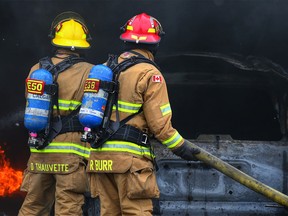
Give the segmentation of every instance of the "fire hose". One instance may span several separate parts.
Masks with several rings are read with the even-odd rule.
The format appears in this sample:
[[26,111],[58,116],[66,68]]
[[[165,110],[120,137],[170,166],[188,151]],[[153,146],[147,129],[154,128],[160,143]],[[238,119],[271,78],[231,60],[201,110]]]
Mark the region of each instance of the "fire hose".
[[257,180],[241,171],[229,164],[214,156],[198,146],[192,143],[190,143],[193,147],[200,150],[199,154],[194,155],[198,160],[204,162],[204,163],[209,165],[224,174],[245,186],[256,192],[261,194],[275,202],[283,206],[288,207],[288,196],[272,188]]

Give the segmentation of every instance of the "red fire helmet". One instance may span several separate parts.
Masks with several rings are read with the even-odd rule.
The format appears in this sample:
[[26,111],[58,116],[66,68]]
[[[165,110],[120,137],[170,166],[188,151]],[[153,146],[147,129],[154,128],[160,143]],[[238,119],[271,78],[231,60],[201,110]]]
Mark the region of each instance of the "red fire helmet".
[[126,24],[120,29],[122,29],[124,33],[120,34],[120,39],[124,41],[139,43],[152,44],[156,44],[160,42],[162,34],[164,36],[164,32],[159,21],[153,17],[144,13],[142,13],[135,16],[128,20]]

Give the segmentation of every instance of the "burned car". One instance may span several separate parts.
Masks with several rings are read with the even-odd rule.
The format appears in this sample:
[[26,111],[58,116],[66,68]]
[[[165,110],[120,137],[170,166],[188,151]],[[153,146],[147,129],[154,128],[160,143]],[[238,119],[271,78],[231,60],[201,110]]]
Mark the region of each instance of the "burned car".
[[[245,57],[233,54],[227,55],[216,53],[189,53],[170,56],[159,58],[158,62],[164,74],[168,87],[171,105],[173,110],[173,124],[183,136],[221,160],[216,163],[228,163],[242,172],[258,180],[262,183],[276,190],[286,194],[288,189],[287,176],[288,167],[287,154],[287,90],[288,73],[279,65],[267,59],[253,56]],[[161,193],[158,215],[166,215],[246,215],[288,215],[287,209],[283,206],[271,201],[273,190],[268,192],[268,197],[254,191],[255,187],[259,187],[258,181],[254,188],[252,187],[254,182],[250,182],[246,178],[235,173],[238,182],[224,174],[226,167],[220,167],[219,171],[212,167],[215,160],[209,165],[200,160],[189,162],[176,158],[171,152],[156,143],[155,147],[158,167],[157,178]],[[284,195],[280,200],[287,204],[287,197]],[[245,186],[238,181],[244,182],[248,181]]]

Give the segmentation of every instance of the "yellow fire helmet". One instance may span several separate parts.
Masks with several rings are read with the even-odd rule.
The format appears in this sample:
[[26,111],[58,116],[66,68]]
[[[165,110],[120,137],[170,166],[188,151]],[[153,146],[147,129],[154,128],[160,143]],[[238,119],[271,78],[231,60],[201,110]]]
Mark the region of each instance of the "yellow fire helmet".
[[87,42],[92,39],[91,38],[87,27],[83,18],[77,13],[71,11],[67,11],[60,14],[56,17],[52,23],[49,36],[52,38],[51,44],[57,47],[59,47],[68,48],[72,50],[79,49],[86,49],[90,48],[90,44]]

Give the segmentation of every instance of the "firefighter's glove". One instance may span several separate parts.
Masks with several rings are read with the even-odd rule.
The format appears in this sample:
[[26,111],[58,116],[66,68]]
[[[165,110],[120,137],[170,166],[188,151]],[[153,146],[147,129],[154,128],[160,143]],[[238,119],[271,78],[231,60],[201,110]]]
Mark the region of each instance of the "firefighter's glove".
[[200,153],[200,149],[192,147],[192,146],[189,141],[185,140],[183,144],[180,147],[173,150],[173,153],[178,156],[185,160],[191,161],[192,160],[197,160],[197,157],[196,159],[195,155]]

